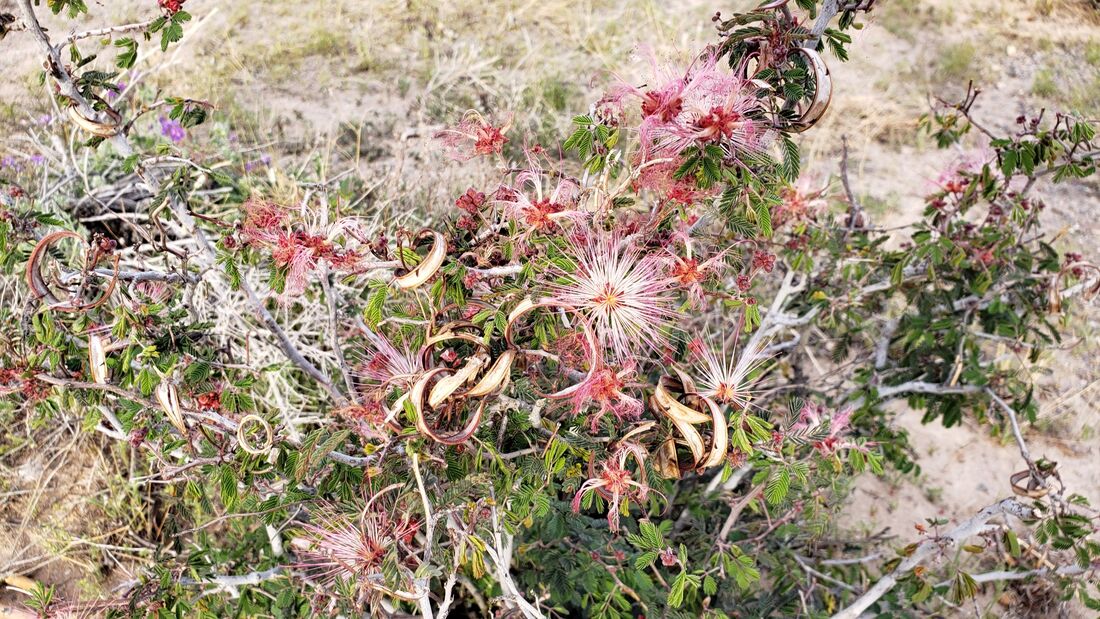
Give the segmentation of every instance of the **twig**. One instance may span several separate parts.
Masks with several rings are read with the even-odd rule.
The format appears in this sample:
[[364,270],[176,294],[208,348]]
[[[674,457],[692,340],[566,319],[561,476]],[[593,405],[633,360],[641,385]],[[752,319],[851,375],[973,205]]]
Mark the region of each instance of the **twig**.
[[212,576],[201,580],[197,580],[186,577],[180,578],[178,582],[184,586],[197,586],[216,585],[215,591],[228,591],[233,598],[239,597],[238,587],[250,585],[257,585],[263,582],[282,576],[284,568],[276,567],[268,570],[239,575]]
[[717,543],[724,543],[743,510],[754,500],[762,494],[765,488],[765,484],[761,483],[755,487],[737,502],[732,508],[730,513],[719,532],[717,538]]
[[[1076,565],[1068,565],[1052,569],[1047,567],[1023,571],[1011,571],[1007,570],[993,571],[972,575],[971,577],[977,584],[1008,580],[1018,580],[1051,575],[1062,577],[1079,575],[1091,571]],[[951,579],[935,585],[940,588],[951,584]]]
[[989,531],[992,527],[986,523],[996,516],[1009,514],[1022,518],[1034,518],[1034,510],[1010,497],[983,509],[976,515],[945,534],[922,542],[891,572],[879,580],[875,585],[846,608],[834,615],[832,619],[856,619],[865,611],[897,584],[898,580],[934,555],[956,546],[967,539]]
[[329,273],[327,265],[322,267],[320,278],[329,313],[331,346],[336,357],[349,399],[354,402],[357,398],[354,384],[352,380],[352,373],[348,365],[340,342],[338,330],[339,326],[336,303],[335,288],[329,281]]
[[847,136],[842,136],[842,156],[840,166],[841,181],[847,195],[849,206],[848,218],[845,235],[850,234],[852,230],[856,227],[857,222],[864,223],[863,208],[852,189],[849,178],[849,156]]
[[809,574],[838,586],[849,591],[858,593],[858,590],[853,586],[838,579],[834,578],[815,569],[809,565],[807,560],[795,553],[794,557],[797,563]]
[[981,392],[983,388],[975,385],[948,386],[943,384],[920,381],[911,381],[897,385],[878,387],[878,394],[880,399],[887,399],[905,393],[918,393],[942,395],[955,394],[971,394]]
[[101,37],[109,35],[120,34],[134,31],[145,30],[154,23],[157,19],[152,19],[147,21],[118,26],[100,28],[72,34],[65,40],[69,44],[79,40],[87,38]]
[[252,306],[254,312],[275,336],[288,359],[310,376],[337,402],[342,403],[347,400],[334,387],[329,377],[301,354],[270,312],[248,284],[242,279],[241,288]]

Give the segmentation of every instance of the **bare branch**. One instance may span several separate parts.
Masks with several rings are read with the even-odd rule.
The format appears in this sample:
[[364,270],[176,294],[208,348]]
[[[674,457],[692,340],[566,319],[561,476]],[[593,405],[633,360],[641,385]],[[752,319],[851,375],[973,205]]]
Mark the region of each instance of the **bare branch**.
[[923,541],[891,572],[878,581],[875,585],[846,608],[834,615],[832,619],[856,619],[865,611],[897,584],[898,580],[933,556],[951,549],[973,536],[988,532],[992,528],[986,523],[995,517],[1003,515],[1012,515],[1022,518],[1034,518],[1034,510],[1013,498],[1009,498],[984,508],[976,515],[945,534]]

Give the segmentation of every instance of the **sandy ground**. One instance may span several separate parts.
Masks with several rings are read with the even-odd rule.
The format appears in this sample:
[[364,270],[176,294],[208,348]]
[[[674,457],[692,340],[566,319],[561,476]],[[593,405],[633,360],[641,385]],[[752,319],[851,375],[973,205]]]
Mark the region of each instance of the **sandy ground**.
[[[692,0],[672,6],[644,0],[477,3],[470,0],[404,3],[365,1],[235,3],[221,0],[190,0],[186,7],[198,17],[182,47],[141,59],[145,82],[178,87],[172,91],[210,100],[246,134],[278,159],[337,153],[367,176],[390,179],[395,204],[436,204],[463,188],[478,171],[452,167],[441,173],[423,143],[433,127],[473,106],[515,111],[515,121],[543,136],[559,135],[571,112],[581,111],[613,74],[644,75],[643,67],[630,61],[630,50],[659,40],[658,54],[680,55],[710,40],[713,3]],[[1100,14],[1085,0],[883,0],[867,27],[855,35],[851,63],[831,62],[836,94],[825,122],[809,134],[803,148],[809,173],[824,177],[836,172],[840,135],[850,136],[853,183],[878,222],[889,224],[913,220],[937,172],[965,150],[939,151],[916,131],[916,121],[925,110],[928,92],[950,93],[971,78],[984,90],[976,111],[993,128],[1009,127],[1017,115],[1040,106],[1072,107],[1095,118],[1100,110]],[[1009,493],[1008,476],[1022,466],[1012,441],[972,422],[956,429],[921,424],[919,416],[899,405],[893,422],[909,432],[922,474],[861,479],[840,525],[859,532],[887,528],[901,540],[914,539],[913,525],[931,517],[960,518]],[[1034,371],[1041,376],[1043,409],[1038,423],[1024,432],[1034,454],[1058,461],[1067,486],[1087,496],[1100,497],[1100,417],[1100,343],[1096,338],[1100,310],[1081,307],[1072,336],[1079,346],[1043,359]],[[20,528],[15,539],[0,538],[0,566],[10,548],[24,559],[23,545],[44,548],[82,513],[70,499],[77,480],[87,481],[80,491],[103,497],[111,479],[79,476],[88,447],[81,444],[59,462],[25,463],[27,480],[10,488],[42,487],[48,490],[36,508],[37,532]],[[1039,189],[1050,205],[1049,228],[1064,232],[1058,244],[1100,260],[1100,187],[1095,180],[1069,187]],[[40,61],[26,37],[16,33],[0,43],[0,62],[8,79],[0,81],[0,140],[43,111],[33,76]],[[113,1],[98,7],[94,24],[133,21],[151,1]],[[89,566],[70,562],[51,579],[60,580]],[[544,110],[554,111],[564,122],[543,127],[538,120]],[[110,509],[87,505],[87,517],[108,521]],[[580,88],[569,83],[575,74],[592,80]],[[747,8],[752,3],[735,1],[726,11]],[[12,0],[0,0],[0,13],[13,9]],[[51,33],[66,29],[50,17]],[[41,475],[60,470],[49,482]],[[94,576],[81,582],[94,589]]]

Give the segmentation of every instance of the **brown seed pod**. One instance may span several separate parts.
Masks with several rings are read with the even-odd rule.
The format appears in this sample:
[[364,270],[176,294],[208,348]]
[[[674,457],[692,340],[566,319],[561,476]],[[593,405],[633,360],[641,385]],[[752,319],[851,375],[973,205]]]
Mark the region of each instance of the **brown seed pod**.
[[793,121],[783,128],[798,133],[806,131],[817,123],[824,115],[830,105],[832,93],[832,82],[830,72],[825,62],[817,52],[811,49],[799,47],[793,49],[805,58],[812,72],[815,84],[814,97],[797,120]]
[[[1010,478],[1010,484],[1014,493],[1018,495],[1036,499],[1043,497],[1050,493],[1050,488],[1040,483],[1030,469],[1026,469],[1012,474]],[[1039,471],[1035,474],[1045,482],[1045,478],[1049,475]]]
[[[46,300],[51,309],[69,312],[78,312],[91,310],[105,303],[113,292],[117,284],[117,276],[119,260],[118,256],[113,256],[112,275],[106,290],[99,298],[90,302],[83,302],[80,298],[80,291],[84,289],[88,271],[94,268],[91,249],[80,235],[71,231],[57,231],[43,237],[34,247],[27,262],[26,277],[29,288],[36,298]],[[50,288],[42,271],[42,264],[51,246],[66,238],[78,239],[84,246],[84,267],[85,277],[67,301],[60,301]]]
[[108,380],[108,371],[106,363],[106,354],[105,345],[102,339],[99,335],[93,333],[89,335],[88,347],[89,361],[89,366],[94,382],[98,384],[107,384]]
[[121,126],[121,116],[109,107],[104,110],[107,115],[112,121],[109,123],[103,123],[86,118],[75,105],[68,107],[68,114],[71,120],[78,126],[85,131],[95,136],[105,138],[111,137],[119,133]]
[[448,245],[445,237],[441,233],[425,229],[417,235],[417,242],[432,239],[432,245],[428,253],[421,262],[404,275],[395,277],[394,282],[400,289],[411,289],[421,286],[432,278],[442,265],[447,255]]
[[[665,441],[658,453],[658,459],[664,470],[671,472],[674,464],[678,472],[688,469],[704,469],[717,466],[724,462],[729,446],[729,432],[726,417],[716,402],[710,398],[694,392],[686,392],[683,380],[666,375],[661,377],[650,399],[651,406],[660,414],[669,419],[680,436],[680,442],[686,445],[691,454],[692,462],[686,467],[681,466],[675,454],[675,442]],[[710,424],[711,441],[708,447],[696,425]]]
[[180,406],[177,388],[172,384],[165,381],[159,384],[155,392],[156,398],[171,424],[180,432],[181,436],[186,437],[188,433]]
[[[581,315],[571,308],[545,300],[535,301],[529,298],[524,298],[509,314],[504,334],[509,347],[520,353],[526,352],[517,346],[514,340],[517,325],[523,316],[539,308],[558,308],[572,314],[578,321],[589,350],[595,351],[598,344],[595,336],[588,321]],[[541,397],[552,399],[563,399],[572,397],[583,384],[594,375],[597,369],[596,363],[589,363],[588,371],[582,379],[575,384],[550,394],[537,393]]]
[[[409,393],[409,400],[413,407],[416,418],[416,426],[419,432],[437,442],[448,445],[458,445],[463,443],[473,436],[483,416],[486,399],[479,399],[476,409],[463,428],[454,433],[445,435],[438,432],[428,424],[426,415],[430,408],[425,406],[425,393],[433,379],[445,373],[454,374],[449,368],[435,368],[425,373],[413,386]],[[465,398],[457,398],[449,403],[453,406],[458,406],[466,402]]]
[[516,357],[516,352],[513,348],[503,352],[493,363],[489,369],[482,377],[475,386],[466,392],[467,397],[486,397],[498,394],[506,387],[510,380],[511,370]]
[[[270,450],[274,443],[274,435],[273,430],[270,424],[260,416],[254,414],[250,414],[241,419],[238,425],[236,435],[238,441],[238,445],[246,452],[253,455],[264,455]],[[265,438],[262,446],[257,446],[251,443],[247,435],[247,428],[252,425],[258,425],[262,428]]]

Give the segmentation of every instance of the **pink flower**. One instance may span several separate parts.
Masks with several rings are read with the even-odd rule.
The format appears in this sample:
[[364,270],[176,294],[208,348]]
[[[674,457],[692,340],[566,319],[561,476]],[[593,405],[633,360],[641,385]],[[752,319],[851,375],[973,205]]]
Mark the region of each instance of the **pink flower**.
[[[608,503],[607,519],[612,532],[618,531],[623,498],[629,498],[641,504],[647,500],[650,489],[647,483],[644,462],[647,454],[640,446],[630,443],[623,443],[610,455],[607,461],[601,463],[601,471],[597,477],[586,480],[578,490],[572,502],[572,510],[579,513],[584,495],[591,492],[596,492]],[[638,479],[634,479],[634,474],[627,467],[627,459],[632,456],[636,462]]]
[[452,128],[445,129],[436,133],[433,137],[442,144],[447,151],[449,156],[457,160],[464,161],[479,156],[498,154],[502,152],[503,146],[508,140],[504,135],[508,128],[508,123],[500,127],[492,125],[478,113],[471,111],[466,114],[459,123]]
[[753,85],[734,71],[718,67],[718,59],[712,52],[695,60],[685,71],[659,70],[654,60],[655,86],[647,90],[626,86],[618,91],[618,96],[633,95],[641,100],[642,121],[639,127],[643,161],[659,158],[674,157],[690,146],[719,145],[729,159],[743,159],[746,153],[756,153],[762,150],[769,136],[767,124],[753,117],[762,109]]
[[575,415],[592,406],[599,406],[598,410],[590,419],[590,429],[595,433],[602,418],[609,413],[613,414],[619,422],[640,419],[644,406],[641,401],[627,394],[624,390],[628,382],[634,375],[633,364],[629,363],[622,369],[617,371],[605,365],[601,360],[596,360],[597,366],[575,390],[571,399]]
[[851,406],[845,407],[827,417],[825,408],[814,402],[805,402],[799,414],[799,420],[791,426],[789,431],[795,433],[809,434],[820,439],[812,441],[814,448],[824,456],[831,456],[841,451],[855,449],[866,453],[873,443],[859,442],[845,437],[851,421],[851,417],[854,411]]
[[754,375],[768,359],[761,354],[759,349],[747,347],[735,361],[727,352],[726,346],[723,340],[721,355],[717,354],[712,347],[699,340],[695,340],[690,348],[700,359],[702,363],[697,378],[700,394],[740,410],[748,407],[754,394],[753,383],[759,378]]
[[353,218],[345,218],[332,223],[322,223],[314,213],[303,207],[293,222],[291,210],[272,202],[250,199],[244,203],[245,218],[241,225],[240,234],[243,241],[250,246],[270,251],[275,265],[285,270],[286,276],[283,298],[288,299],[303,292],[312,273],[323,261],[336,271],[356,272],[365,256],[361,249],[346,249],[336,242],[344,233],[358,240],[365,237]]
[[363,330],[366,341],[361,356],[362,360],[356,368],[358,376],[377,383],[379,388],[387,388],[391,386],[406,387],[425,370],[420,356],[406,346],[401,350],[396,347],[383,335],[370,330]]
[[528,151],[528,168],[516,175],[514,187],[501,186],[497,191],[493,202],[502,207],[504,217],[518,224],[521,231],[519,239],[524,241],[533,234],[550,232],[561,222],[568,219],[579,220],[586,218],[587,214],[576,208],[581,189],[577,182],[565,176],[559,176],[555,179],[543,169],[537,153]]
[[611,348],[619,359],[626,359],[642,349],[660,351],[666,339],[662,331],[674,317],[673,305],[676,299],[672,289],[674,282],[663,274],[663,259],[652,255],[646,255],[629,240],[621,239],[618,234],[589,229],[579,240],[575,234],[568,258],[574,266],[573,272],[559,271],[555,273],[565,282],[550,284],[551,298],[555,303],[575,309],[590,321],[599,343],[604,347]]
[[824,196],[828,187],[828,183],[818,188],[811,187],[813,181],[811,175],[803,175],[793,184],[782,189],[779,194],[782,202],[772,213],[772,221],[773,227],[778,228],[788,223],[794,223],[813,220],[827,209],[828,203]]
[[355,518],[339,512],[332,506],[324,506],[313,514],[313,523],[302,525],[303,535],[293,540],[292,544],[297,548],[300,562],[293,567],[301,569],[317,580],[326,583],[341,581],[356,584],[366,590],[381,584],[383,560],[395,545],[411,542],[419,528],[419,523],[407,516],[397,518],[368,502],[367,507]]
[[[635,189],[642,190],[647,189],[655,192],[665,198],[686,205],[690,205],[715,195],[721,190],[720,186],[716,184],[705,189],[698,187],[695,175],[687,175],[681,178],[676,178],[675,174],[684,161],[678,156],[666,161],[647,163],[640,170],[634,183]],[[642,164],[640,159],[636,163]]]
[[701,262],[689,254],[685,257],[681,257],[669,250],[669,274],[680,287],[687,291],[693,302],[702,304],[704,291],[702,284],[720,272],[726,265],[723,261],[727,250],[720,251],[712,257]]

